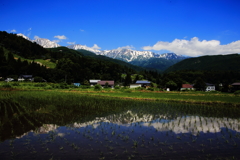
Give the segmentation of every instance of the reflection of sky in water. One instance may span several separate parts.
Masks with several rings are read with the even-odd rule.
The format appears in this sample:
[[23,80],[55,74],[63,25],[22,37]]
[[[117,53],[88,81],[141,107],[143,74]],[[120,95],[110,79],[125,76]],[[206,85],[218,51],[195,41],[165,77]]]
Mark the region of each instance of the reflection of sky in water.
[[[136,113],[131,111],[129,111],[119,114],[114,114],[104,117],[97,117],[91,121],[83,123],[74,123],[63,126],[59,126],[55,124],[45,124],[38,128],[22,135],[15,140],[13,151],[20,155],[20,159],[29,158],[24,156],[26,155],[36,159],[51,159],[53,154],[56,159],[69,159],[69,154],[74,159],[81,157],[84,159],[90,157],[94,159],[99,159],[99,157],[108,157],[105,159],[115,159],[117,154],[120,159],[128,159],[130,154],[136,156],[135,159],[140,159],[142,155],[146,159],[151,159],[150,155],[154,159],[161,157],[176,159],[184,159],[184,156],[194,159],[203,159],[208,155],[220,154],[225,157],[227,153],[231,157],[238,155],[238,144],[240,144],[240,135],[239,133],[240,119],[192,116],[175,116],[174,118],[170,115]],[[11,146],[9,146],[11,139],[0,144],[0,150],[4,151],[4,157],[11,157]],[[41,154],[37,157],[33,157],[36,152]],[[137,147],[133,145],[137,141]],[[228,132],[225,128],[229,128]]]

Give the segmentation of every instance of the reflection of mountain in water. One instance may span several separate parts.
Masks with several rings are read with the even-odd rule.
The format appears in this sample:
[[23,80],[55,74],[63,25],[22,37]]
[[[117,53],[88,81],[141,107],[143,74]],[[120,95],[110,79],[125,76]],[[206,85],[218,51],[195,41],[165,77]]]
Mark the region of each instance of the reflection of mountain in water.
[[[69,127],[77,128],[84,127],[91,125],[96,129],[102,122],[115,124],[128,127],[132,125],[130,124],[136,123],[139,125],[147,127],[153,127],[159,131],[172,131],[177,134],[180,133],[191,133],[195,135],[199,132],[210,133],[220,132],[222,128],[227,128],[239,132],[240,124],[239,119],[229,118],[222,118],[198,116],[173,116],[170,112],[166,113],[157,113],[151,114],[146,112],[142,112],[127,110],[129,111],[124,112],[120,114],[112,114],[108,116],[104,117],[95,117],[95,119],[82,123],[77,122],[65,125]],[[39,134],[43,134],[52,131],[56,130],[59,126],[63,126],[65,124],[56,124],[54,119],[52,116],[49,120],[49,117],[44,117],[48,119],[44,125],[44,121],[41,116],[35,114],[33,118],[28,114],[29,118],[28,123],[20,123],[24,126],[21,128],[31,128],[24,125],[33,127],[33,125],[27,125],[30,124],[36,124],[32,122],[38,122],[36,126],[27,131],[20,133],[22,134],[15,135],[15,137],[19,138],[25,135],[30,132],[33,132]],[[42,125],[39,124],[40,120],[43,122]],[[24,120],[26,119],[26,115],[24,115]],[[21,120],[20,116],[17,120]],[[15,128],[16,131],[19,126]],[[8,136],[14,136],[13,134]],[[64,119],[61,120],[64,121]],[[11,127],[14,128],[14,126]]]
[[127,113],[117,114],[112,115],[105,117],[97,117],[95,120],[84,123],[75,123],[67,126],[72,127],[86,127],[87,125],[91,125],[95,128],[100,125],[101,122],[106,122],[124,126],[130,126],[132,122],[133,123],[137,123],[140,125],[147,127],[154,127],[156,130],[161,131],[168,131],[170,130],[176,133],[176,134],[181,133],[190,133],[197,134],[198,132],[202,132],[206,133],[208,132],[213,133],[222,131],[221,130],[221,128],[226,128],[239,132],[240,130],[240,122],[238,119],[226,118],[205,117],[195,116],[189,116],[177,117],[173,119],[169,119],[167,118],[168,116],[163,115],[159,115],[143,114],[139,115],[138,113],[134,113],[130,111],[125,112]]

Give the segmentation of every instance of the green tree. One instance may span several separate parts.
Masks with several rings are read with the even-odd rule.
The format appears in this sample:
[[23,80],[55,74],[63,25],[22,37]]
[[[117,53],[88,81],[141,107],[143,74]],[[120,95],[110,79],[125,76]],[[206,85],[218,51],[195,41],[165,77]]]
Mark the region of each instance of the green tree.
[[43,78],[38,76],[35,76],[34,78],[34,82],[42,82]]
[[109,83],[107,82],[106,81],[104,88],[108,88],[109,87]]
[[101,90],[102,88],[103,87],[99,84],[95,84],[97,85],[94,85],[94,89],[97,90]]
[[132,75],[128,74],[127,75],[124,82],[124,86],[129,86],[130,85],[132,81],[131,76]]
[[167,82],[166,85],[167,88],[170,88],[170,90],[177,90],[177,84],[173,81],[171,80]]
[[193,87],[197,90],[200,91],[205,91],[206,87],[206,84],[201,77],[198,77],[195,81],[195,83]]

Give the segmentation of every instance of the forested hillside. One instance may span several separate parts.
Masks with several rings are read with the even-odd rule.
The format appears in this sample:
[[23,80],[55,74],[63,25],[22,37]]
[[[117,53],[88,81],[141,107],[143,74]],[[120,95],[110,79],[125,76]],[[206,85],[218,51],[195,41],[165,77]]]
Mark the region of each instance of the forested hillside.
[[[239,55],[237,54],[222,56],[208,56],[186,59],[174,65],[168,69],[166,73],[160,74],[156,71],[148,71],[121,61],[112,59],[107,57],[94,55],[86,51],[78,51],[63,47],[54,48],[50,49],[46,49],[40,46],[14,34],[10,34],[6,32],[0,32],[0,73],[1,81],[9,77],[17,79],[18,76],[22,74],[31,75],[34,77],[41,77],[49,82],[66,82],[68,83],[79,82],[83,84],[90,79],[113,80],[117,83],[115,84],[121,83],[124,85],[128,85],[139,79],[144,79],[156,83],[159,88],[169,88],[172,90],[179,90],[184,83],[197,84],[201,84],[210,83],[215,84],[217,89],[225,91],[229,90],[230,84],[240,81],[240,62]],[[160,65],[164,66],[166,65],[153,59],[150,64],[153,68]],[[51,67],[39,63],[40,59],[43,62],[51,62]]]
[[[101,57],[95,57],[87,56],[78,51],[72,50],[65,47],[61,47],[53,49],[46,49],[40,46],[14,34],[10,34],[6,32],[0,32],[0,55],[1,59],[0,70],[0,77],[6,78],[9,77],[17,77],[21,74],[28,74],[41,77],[45,79],[49,82],[62,82],[66,81],[67,83],[78,82],[83,82],[90,79],[115,80],[114,81],[118,82],[122,81],[122,75],[123,73],[130,76],[132,74],[141,74],[143,78],[148,77],[149,80],[155,81],[159,75],[155,72],[144,71],[138,68],[129,64],[125,66],[125,62],[120,64],[115,61],[117,60],[110,60],[110,58]],[[56,64],[56,68],[47,68],[47,67],[37,63],[34,59],[41,59],[50,61]],[[22,60],[13,56],[21,57],[32,60],[32,62],[28,62],[27,60]],[[138,69],[138,71],[134,70]]]
[[194,58],[192,58],[186,59],[168,68],[165,72],[177,71],[182,70],[190,70],[188,69],[199,71],[199,70],[212,71],[240,71],[240,55],[238,54],[231,54],[229,55],[221,55],[209,56],[205,56]]
[[140,61],[136,60],[129,62],[132,64],[137,66],[141,66],[146,69],[153,70],[155,70],[161,73],[162,71],[163,73],[166,69],[180,61],[182,60],[178,59],[174,59],[170,60],[162,58],[151,58],[147,60],[142,60]]

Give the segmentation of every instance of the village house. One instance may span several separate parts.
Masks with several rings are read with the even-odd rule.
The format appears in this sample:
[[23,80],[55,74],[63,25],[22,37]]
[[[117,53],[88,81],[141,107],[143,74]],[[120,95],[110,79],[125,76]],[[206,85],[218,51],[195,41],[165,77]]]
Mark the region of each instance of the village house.
[[18,79],[18,81],[22,81],[26,80],[33,81],[34,79],[32,75],[20,75]]
[[78,87],[82,84],[79,83],[73,83],[73,85]]
[[89,80],[91,86],[93,86],[99,83],[97,82],[102,80]]
[[240,82],[236,82],[232,84],[231,83],[232,89],[233,92],[239,90],[240,90]]
[[110,80],[105,80],[103,81],[99,81],[96,83],[102,86],[102,87],[106,87],[107,84],[108,86],[109,87],[114,88],[114,81]]
[[151,84],[152,83],[146,80],[138,80],[138,82],[137,80],[135,84],[142,85],[140,86],[146,88],[149,87]]
[[182,91],[187,90],[195,90],[193,86],[194,85],[188,84],[182,84],[182,86],[180,90]]
[[141,87],[141,84],[130,84],[130,88],[136,88]]
[[7,78],[5,81],[7,82],[14,81],[14,79],[12,78]]
[[206,91],[215,91],[215,85],[214,84],[206,83]]

